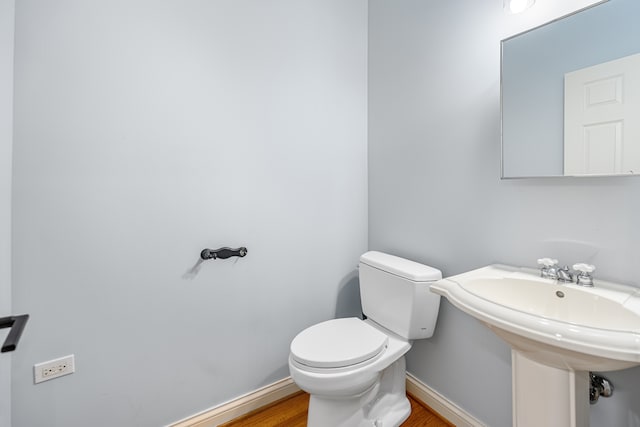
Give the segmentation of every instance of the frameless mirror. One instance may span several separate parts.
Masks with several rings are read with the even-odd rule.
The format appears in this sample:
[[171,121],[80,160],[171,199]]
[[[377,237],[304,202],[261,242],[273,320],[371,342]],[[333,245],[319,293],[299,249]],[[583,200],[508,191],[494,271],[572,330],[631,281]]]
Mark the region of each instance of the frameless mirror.
[[562,176],[640,175],[640,24],[640,0],[609,0],[502,41],[502,71],[501,75],[502,119],[502,178]]

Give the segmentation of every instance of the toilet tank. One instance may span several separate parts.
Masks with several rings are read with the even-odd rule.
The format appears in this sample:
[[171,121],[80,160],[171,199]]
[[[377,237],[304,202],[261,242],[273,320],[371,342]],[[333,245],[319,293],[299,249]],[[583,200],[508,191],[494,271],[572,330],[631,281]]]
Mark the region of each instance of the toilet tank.
[[402,337],[412,340],[432,337],[434,331],[440,303],[440,296],[430,291],[430,284],[442,278],[441,272],[437,269],[412,261],[391,255],[375,251],[370,251],[361,256],[359,266],[359,275],[361,299],[363,312],[369,319]]

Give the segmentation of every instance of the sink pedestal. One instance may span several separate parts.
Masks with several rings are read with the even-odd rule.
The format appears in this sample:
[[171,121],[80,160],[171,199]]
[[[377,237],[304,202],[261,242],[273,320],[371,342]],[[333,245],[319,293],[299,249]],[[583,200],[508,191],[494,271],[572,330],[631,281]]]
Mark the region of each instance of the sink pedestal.
[[589,372],[560,369],[542,364],[527,358],[525,353],[512,349],[512,381],[513,427],[588,427],[590,414],[589,393]]

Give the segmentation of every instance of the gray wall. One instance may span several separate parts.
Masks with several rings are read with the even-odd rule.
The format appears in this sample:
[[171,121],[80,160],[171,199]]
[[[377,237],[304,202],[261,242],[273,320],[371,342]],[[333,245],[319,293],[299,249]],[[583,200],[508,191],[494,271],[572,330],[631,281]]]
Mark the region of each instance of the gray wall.
[[[396,1],[370,0],[369,13],[369,248],[389,252],[441,268],[447,276],[496,262],[533,267],[540,256],[553,256],[568,264],[582,260],[596,264],[598,277],[639,285],[638,277],[640,229],[640,182],[637,178],[500,180],[500,38],[509,16],[502,13],[502,2],[481,2],[474,0]],[[408,370],[431,386],[492,427],[511,426],[511,371],[509,347],[478,323],[443,300],[434,338],[416,342],[408,357]],[[603,399],[591,409],[591,426],[640,426],[640,369],[606,373],[617,387],[613,399]]]
[[[0,0],[0,317],[11,315],[11,208],[12,136],[13,77],[14,0]],[[0,427],[9,426],[11,417],[10,384],[11,354],[1,354],[0,359]],[[9,329],[2,329],[0,333],[0,343],[4,341]]]
[[[367,73],[367,1],[317,0],[231,0],[178,2],[165,0],[66,1],[26,0],[18,2],[16,13],[13,288],[14,310],[32,314],[13,368],[13,427],[61,426],[159,426],[193,414],[288,376],[287,358],[291,339],[304,327],[338,315],[358,314],[353,271],[367,243],[366,107]],[[38,385],[32,383],[33,364],[74,353],[77,373]],[[196,264],[201,248],[247,245],[247,258]]]

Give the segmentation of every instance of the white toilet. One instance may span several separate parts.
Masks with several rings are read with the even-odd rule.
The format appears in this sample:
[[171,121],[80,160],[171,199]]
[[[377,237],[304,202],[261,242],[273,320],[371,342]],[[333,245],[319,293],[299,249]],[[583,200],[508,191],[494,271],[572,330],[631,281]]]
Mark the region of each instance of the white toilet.
[[299,387],[310,394],[308,427],[390,427],[399,426],[410,415],[410,405],[405,392],[406,371],[404,354],[411,348],[412,340],[432,337],[435,326],[441,298],[428,289],[431,283],[442,278],[441,271],[431,267],[384,253],[372,251],[361,255],[359,267],[360,289],[363,312],[368,319],[349,318],[330,320],[312,326],[299,333],[292,341],[289,359],[289,367],[292,378]]

